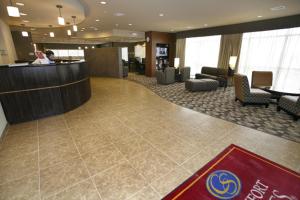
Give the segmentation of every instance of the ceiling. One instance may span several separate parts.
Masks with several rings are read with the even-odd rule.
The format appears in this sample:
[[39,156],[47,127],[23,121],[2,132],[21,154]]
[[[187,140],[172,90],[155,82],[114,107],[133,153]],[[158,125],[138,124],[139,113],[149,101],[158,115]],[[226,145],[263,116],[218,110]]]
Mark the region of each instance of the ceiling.
[[[50,40],[48,34],[50,30],[54,31],[56,36],[52,41],[58,40],[63,41],[81,40],[85,42],[100,43],[111,41],[120,42],[132,42],[144,40],[144,31],[176,32],[186,30],[211,27],[280,17],[300,14],[300,0],[195,0],[102,0],[108,3],[104,5],[97,0],[13,0],[13,3],[20,2],[26,4],[19,7],[21,12],[28,14],[20,19],[15,19],[7,16],[6,7],[8,0],[0,0],[0,17],[4,19],[8,24],[12,25],[12,30],[20,30],[19,24],[24,23],[28,27],[35,27],[35,30],[27,29],[32,32],[33,39],[37,41],[41,40],[45,41]],[[56,7],[57,3],[63,5],[62,15],[67,21],[72,22],[71,16],[75,15],[77,17],[76,21],[80,30],[84,29],[71,37],[67,37],[66,30],[71,27],[58,27],[57,22],[58,10]],[[46,28],[50,24],[58,28]],[[21,20],[27,20],[30,22],[25,23]]]

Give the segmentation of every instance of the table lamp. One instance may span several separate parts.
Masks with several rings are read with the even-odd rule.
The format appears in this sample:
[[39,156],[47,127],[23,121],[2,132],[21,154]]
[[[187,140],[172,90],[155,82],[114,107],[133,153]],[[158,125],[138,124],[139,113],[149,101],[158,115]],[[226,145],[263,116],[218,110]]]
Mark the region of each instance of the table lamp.
[[229,63],[228,74],[229,76],[233,76],[234,75],[234,71],[236,66],[237,58],[237,56],[230,56]]
[[175,58],[174,61],[174,66],[175,68],[179,68],[180,62],[180,58]]

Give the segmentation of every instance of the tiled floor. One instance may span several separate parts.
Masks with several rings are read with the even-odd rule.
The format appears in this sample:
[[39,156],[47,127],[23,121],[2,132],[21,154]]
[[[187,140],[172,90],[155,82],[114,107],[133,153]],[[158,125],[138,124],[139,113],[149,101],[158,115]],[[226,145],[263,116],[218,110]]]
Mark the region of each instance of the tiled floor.
[[65,199],[69,200],[78,199],[92,200],[96,199],[107,200],[153,200],[160,199],[209,161],[231,143],[239,145],[296,171],[300,172],[300,144],[231,123],[183,108],[166,101],[142,86],[130,81],[104,78],[92,79],[92,98],[83,106],[67,114],[22,124],[11,126],[0,147],[0,199],[8,200],[13,199]]

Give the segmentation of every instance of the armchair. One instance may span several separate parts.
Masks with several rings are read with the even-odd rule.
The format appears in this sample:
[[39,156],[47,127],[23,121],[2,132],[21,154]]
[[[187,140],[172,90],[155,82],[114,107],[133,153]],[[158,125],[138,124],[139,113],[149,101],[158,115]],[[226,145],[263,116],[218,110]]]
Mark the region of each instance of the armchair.
[[272,71],[253,71],[252,74],[251,88],[264,87],[271,87],[272,85],[273,75]]
[[270,101],[271,95],[271,94],[262,90],[258,89],[250,89],[248,80],[247,76],[239,74],[235,74],[234,77],[235,93],[236,99],[235,97],[236,102],[238,99],[242,104],[244,106],[248,104],[262,104],[268,107]]
[[292,115],[293,115],[295,121],[297,121],[300,117],[300,97],[298,96],[291,96],[285,95],[287,96],[283,96],[279,99],[279,103],[277,107],[277,111],[280,111],[281,109]]
[[179,68],[181,79],[182,82],[184,82],[189,79],[190,79],[190,74],[191,68],[189,67],[181,67],[183,68]]
[[156,75],[157,83],[160,84],[170,84],[175,82],[175,68],[171,67],[168,67],[163,70],[165,71],[159,70],[156,71]]

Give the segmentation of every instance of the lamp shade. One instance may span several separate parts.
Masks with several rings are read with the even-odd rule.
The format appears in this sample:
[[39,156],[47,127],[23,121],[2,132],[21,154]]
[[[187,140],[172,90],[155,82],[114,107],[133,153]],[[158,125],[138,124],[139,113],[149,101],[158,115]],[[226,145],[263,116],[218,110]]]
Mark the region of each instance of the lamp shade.
[[236,65],[237,60],[237,56],[230,56],[229,63],[230,68],[234,69]]
[[59,16],[58,19],[58,24],[61,25],[65,25],[65,21],[64,18]]
[[76,32],[78,31],[78,29],[77,25],[73,25],[73,31]]
[[12,17],[20,17],[20,13],[18,7],[11,6],[7,6],[7,11],[9,16]]
[[27,31],[22,31],[22,36],[24,37],[28,37],[29,36]]
[[174,61],[174,67],[177,68],[179,67],[180,63],[180,58],[175,58]]

